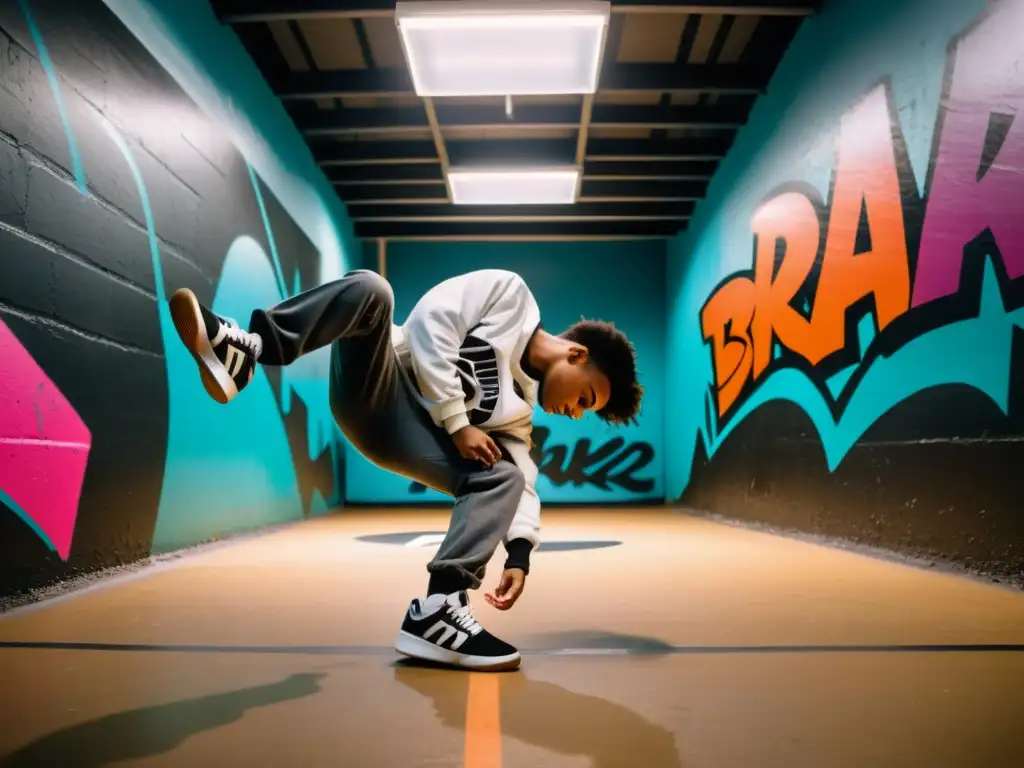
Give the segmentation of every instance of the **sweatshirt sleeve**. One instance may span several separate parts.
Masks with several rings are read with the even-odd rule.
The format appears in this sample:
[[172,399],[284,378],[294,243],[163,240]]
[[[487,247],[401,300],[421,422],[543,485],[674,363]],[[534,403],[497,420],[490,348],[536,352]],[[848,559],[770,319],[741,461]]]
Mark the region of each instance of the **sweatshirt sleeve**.
[[457,364],[460,348],[469,331],[485,320],[491,324],[511,328],[520,327],[527,320],[533,298],[523,280],[514,273],[502,270],[480,270],[449,279],[435,286],[422,297],[411,312],[404,326],[404,332],[417,382],[423,395],[432,403],[431,413],[450,435],[469,424],[460,374]]
[[499,438],[524,476],[525,486],[512,521],[504,540],[504,545],[508,556],[504,568],[520,568],[529,573],[530,553],[540,544],[541,504],[536,488],[538,469],[530,454],[529,446],[517,440]]

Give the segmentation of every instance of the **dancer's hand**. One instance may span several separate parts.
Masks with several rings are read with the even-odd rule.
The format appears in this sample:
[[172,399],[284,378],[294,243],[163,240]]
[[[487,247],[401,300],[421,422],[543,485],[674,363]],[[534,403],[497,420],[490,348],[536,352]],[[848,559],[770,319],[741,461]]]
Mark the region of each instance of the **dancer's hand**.
[[508,610],[515,604],[522,592],[525,584],[526,573],[520,568],[509,568],[504,570],[500,581],[493,593],[485,593],[485,598],[490,605],[500,610]]
[[470,425],[459,430],[451,436],[463,458],[480,461],[489,467],[493,467],[501,458],[501,452],[494,440],[483,431]]

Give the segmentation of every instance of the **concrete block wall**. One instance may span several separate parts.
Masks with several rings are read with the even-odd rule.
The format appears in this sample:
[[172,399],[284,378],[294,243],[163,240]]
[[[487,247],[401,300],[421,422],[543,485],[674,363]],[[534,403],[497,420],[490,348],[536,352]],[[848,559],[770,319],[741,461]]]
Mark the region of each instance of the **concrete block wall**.
[[245,395],[226,409],[209,400],[171,325],[165,298],[185,285],[216,310],[245,324],[253,308],[280,300],[345,270],[345,234],[337,231],[335,253],[325,254],[282,205],[275,192],[234,144],[229,127],[205,114],[102,0],[26,0],[0,4],[0,583],[7,594],[105,566],[119,564],[233,533],[324,512],[343,499],[343,446],[326,404],[326,355],[314,355],[284,373],[260,371]]

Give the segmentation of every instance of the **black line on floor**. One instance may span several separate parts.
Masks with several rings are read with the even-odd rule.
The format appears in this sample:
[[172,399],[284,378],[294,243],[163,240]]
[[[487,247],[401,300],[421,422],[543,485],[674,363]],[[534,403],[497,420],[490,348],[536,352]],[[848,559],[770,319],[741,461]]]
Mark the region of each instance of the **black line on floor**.
[[387,646],[327,645],[303,646],[299,645],[235,645],[213,644],[156,644],[34,641],[0,641],[0,650],[9,649],[30,649],[117,652],[199,653],[229,653],[320,655],[379,655],[396,652]]
[[[671,646],[641,649],[617,648],[546,648],[522,649],[522,654],[528,656],[550,655],[567,656],[635,656],[743,654],[869,653],[973,653],[1024,652],[1024,644],[916,644],[862,645],[841,645]],[[26,649],[113,652],[133,652],[230,654],[323,655],[394,655],[396,651],[386,646],[337,645],[235,645],[213,644],[153,644],[31,641],[0,641],[0,649]]]

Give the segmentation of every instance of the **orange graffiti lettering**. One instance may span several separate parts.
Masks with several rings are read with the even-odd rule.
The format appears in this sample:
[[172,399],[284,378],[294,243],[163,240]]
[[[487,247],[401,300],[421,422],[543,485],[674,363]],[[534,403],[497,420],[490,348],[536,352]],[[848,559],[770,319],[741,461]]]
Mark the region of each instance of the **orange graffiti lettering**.
[[[878,328],[883,329],[910,307],[910,280],[900,188],[885,91],[879,87],[843,118],[837,161],[837,169],[826,248],[815,298],[812,323],[817,343],[806,357],[813,365],[845,346],[845,318],[848,307],[870,294],[874,298]],[[871,242],[870,250],[855,254],[855,246],[862,205],[866,215]]]
[[[812,275],[821,243],[821,220],[812,200],[800,192],[785,191],[759,207],[751,222],[755,243],[753,278],[739,275],[724,283],[708,300],[701,314],[703,337],[711,346],[719,416],[736,403],[750,380],[758,380],[772,364],[775,341],[813,366],[846,347],[846,316],[849,308],[866,297],[873,298],[879,332],[910,309],[910,276],[899,174],[885,86],[878,87],[843,118],[839,138],[835,182],[825,245],[809,319],[793,306],[793,302]],[[871,247],[857,253],[857,240],[863,209]]]
[[723,415],[739,396],[744,385],[750,377],[753,363],[753,344],[750,334],[750,326],[754,313],[755,286],[747,277],[734,277],[713,294],[701,313],[701,323],[705,340],[712,343],[713,363],[719,415]]
[[[815,261],[820,237],[820,223],[813,205],[804,194],[786,192],[761,207],[753,218],[752,227],[757,237],[757,250],[755,258],[755,279],[756,293],[754,317],[751,332],[754,345],[753,377],[759,378],[771,361],[774,335],[784,347],[805,356],[811,352],[815,341],[810,322],[789,305],[806,280]],[[773,278],[776,244],[780,239],[785,241],[785,251],[777,273]]]

